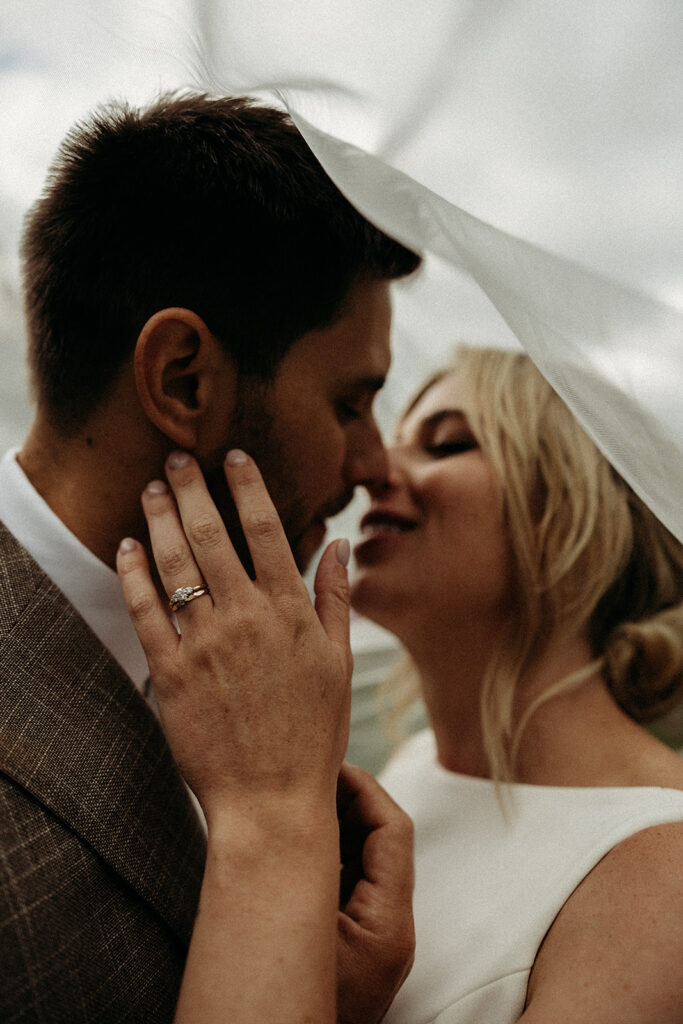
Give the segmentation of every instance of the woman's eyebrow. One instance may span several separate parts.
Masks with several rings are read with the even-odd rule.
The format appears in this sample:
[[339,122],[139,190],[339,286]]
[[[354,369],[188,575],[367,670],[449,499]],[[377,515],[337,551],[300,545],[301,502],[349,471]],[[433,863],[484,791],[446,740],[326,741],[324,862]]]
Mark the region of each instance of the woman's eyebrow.
[[446,419],[453,418],[466,419],[465,414],[462,409],[456,408],[445,408],[435,412],[420,422],[420,429],[428,429],[437,425]]
[[[453,407],[440,409],[420,421],[417,426],[417,433],[423,435],[438,426],[442,421],[453,418],[465,421],[466,416],[463,410],[458,408]],[[400,443],[403,436],[400,427],[395,436],[396,443]]]

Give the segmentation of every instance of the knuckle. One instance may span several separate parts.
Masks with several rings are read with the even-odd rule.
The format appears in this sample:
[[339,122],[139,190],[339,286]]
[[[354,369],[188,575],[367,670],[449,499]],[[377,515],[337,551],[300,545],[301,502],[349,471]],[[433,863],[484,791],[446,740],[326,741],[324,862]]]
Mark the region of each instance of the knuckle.
[[234,639],[234,643],[240,647],[250,648],[256,644],[258,640],[258,628],[253,616],[245,609],[235,610],[231,618],[231,629]]
[[172,487],[173,491],[184,490],[193,487],[196,483],[200,475],[199,468],[195,460],[191,458],[186,463],[172,466]]
[[156,556],[156,563],[158,568],[161,573],[173,576],[177,575],[188,566],[188,558],[186,550],[180,546],[170,546],[159,552]]
[[393,826],[398,840],[405,845],[412,845],[414,838],[414,824],[412,819],[402,807],[392,801],[393,805]]
[[159,520],[163,520],[168,516],[172,506],[172,502],[168,494],[155,494],[152,500],[146,492],[143,496],[143,500],[146,518],[151,521]]
[[279,537],[280,531],[280,524],[276,515],[271,511],[267,509],[255,509],[246,515],[244,524],[245,532],[257,539],[265,543],[272,543]]
[[222,538],[222,531],[219,522],[213,517],[208,515],[204,515],[193,522],[188,529],[188,536],[192,544],[204,547],[216,547]]
[[340,602],[344,603],[348,600],[350,592],[350,587],[347,574],[335,574],[334,578],[330,581],[330,585],[329,589],[332,596]]
[[134,554],[129,554],[125,557],[119,557],[117,564],[117,571],[119,576],[122,581],[126,580],[126,585],[130,585],[130,582],[141,569],[141,563],[139,558],[134,557]]
[[137,591],[129,596],[128,603],[129,614],[134,621],[140,621],[151,615],[156,606],[156,596],[148,591]]
[[186,687],[186,683],[184,679],[168,665],[168,663],[161,660],[150,662],[150,676],[153,683],[155,692],[167,698],[176,695],[180,695]]
[[236,486],[242,489],[252,489],[264,486],[260,472],[253,458],[247,458],[246,462],[238,464],[232,464],[230,470]]

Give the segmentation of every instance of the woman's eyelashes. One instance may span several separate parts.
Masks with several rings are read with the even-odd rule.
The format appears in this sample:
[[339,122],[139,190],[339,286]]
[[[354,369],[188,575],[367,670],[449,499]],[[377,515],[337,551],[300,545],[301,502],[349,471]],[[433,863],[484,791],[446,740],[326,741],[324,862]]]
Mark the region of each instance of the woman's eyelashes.
[[478,447],[476,439],[471,436],[429,443],[425,446],[425,450],[431,455],[437,458],[442,458],[472,450]]

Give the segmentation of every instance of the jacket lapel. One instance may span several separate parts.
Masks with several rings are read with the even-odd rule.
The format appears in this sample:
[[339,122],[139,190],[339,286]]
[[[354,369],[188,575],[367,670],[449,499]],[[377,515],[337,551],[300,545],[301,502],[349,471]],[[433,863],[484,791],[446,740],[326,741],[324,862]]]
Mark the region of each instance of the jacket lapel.
[[70,826],[158,913],[185,944],[189,941],[200,889],[205,853],[205,838],[190,799],[156,719],[129,679],[65,598],[6,529],[0,526],[0,768]]

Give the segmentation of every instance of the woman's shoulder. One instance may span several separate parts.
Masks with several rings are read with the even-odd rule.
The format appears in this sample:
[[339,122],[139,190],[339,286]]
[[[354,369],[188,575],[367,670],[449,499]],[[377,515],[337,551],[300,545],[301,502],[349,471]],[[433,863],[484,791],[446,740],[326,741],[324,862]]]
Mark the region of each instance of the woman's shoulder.
[[671,1024],[683,1020],[683,929],[679,926],[683,916],[683,821],[646,827],[616,845],[589,873],[570,896],[550,928],[540,948],[530,978],[527,1010],[522,1018],[524,1024],[552,1019],[556,1024],[586,1018],[597,1024],[620,1024],[624,1021],[665,1020]]
[[631,746],[630,757],[631,768],[628,784],[636,786],[646,786],[683,791],[683,757],[658,739],[641,729],[640,742]]

